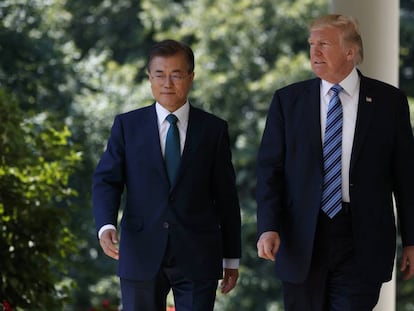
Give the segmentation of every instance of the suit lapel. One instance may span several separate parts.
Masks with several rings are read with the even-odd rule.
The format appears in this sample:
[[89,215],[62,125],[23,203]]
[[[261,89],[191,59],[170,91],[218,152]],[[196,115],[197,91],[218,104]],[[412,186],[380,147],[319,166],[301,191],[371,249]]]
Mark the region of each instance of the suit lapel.
[[202,140],[202,135],[204,127],[204,123],[197,110],[191,106],[190,107],[188,125],[186,135],[186,139],[181,162],[179,173],[179,178],[187,166],[188,168],[188,163],[193,157],[198,146]]
[[353,144],[351,158],[350,169],[351,173],[360,153],[368,132],[372,118],[375,105],[375,97],[372,90],[369,86],[365,77],[360,74],[361,80],[357,115],[355,131]]
[[[375,105],[375,97],[371,88],[368,83],[367,79],[359,72],[361,79],[356,125],[352,150],[350,168],[351,172],[358,157],[360,152],[366,138],[367,133],[369,129]],[[310,110],[309,113],[312,117],[308,120],[312,120],[310,126],[311,126],[310,137],[312,144],[312,149],[319,161],[322,172],[323,170],[323,161],[322,150],[323,146],[321,136],[320,107],[320,79],[313,79],[305,95],[305,101],[308,101]]]
[[[320,79],[317,78],[311,81],[308,88],[304,98],[305,104],[309,109],[308,114],[305,114],[306,119],[310,121],[310,137],[312,146],[312,150],[320,166],[322,172],[323,170],[322,142],[321,135],[321,131],[320,108]],[[306,117],[310,115],[310,118]]]
[[148,140],[147,147],[148,145],[149,155],[148,155],[153,161],[154,165],[156,168],[166,181],[168,184],[168,176],[166,170],[164,158],[163,159],[161,148],[161,143],[159,137],[159,133],[157,116],[155,107],[154,103],[150,108],[146,120],[143,120],[144,136]]
[[196,109],[190,105],[190,109],[185,143],[182,156],[178,173],[175,182],[172,186],[171,189],[175,186],[180,179],[184,172],[186,168],[190,166],[189,163],[192,159],[198,146],[202,140],[202,136],[205,126],[202,118],[197,109]]

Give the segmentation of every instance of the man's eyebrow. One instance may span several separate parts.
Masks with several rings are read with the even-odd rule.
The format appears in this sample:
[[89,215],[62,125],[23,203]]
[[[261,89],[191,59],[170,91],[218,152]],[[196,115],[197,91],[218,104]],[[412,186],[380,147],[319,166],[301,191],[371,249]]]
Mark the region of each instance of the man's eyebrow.
[[[179,69],[174,69],[170,72],[178,73],[182,72],[185,70]],[[161,72],[160,73],[165,71],[162,69],[156,69],[153,71],[157,72]]]

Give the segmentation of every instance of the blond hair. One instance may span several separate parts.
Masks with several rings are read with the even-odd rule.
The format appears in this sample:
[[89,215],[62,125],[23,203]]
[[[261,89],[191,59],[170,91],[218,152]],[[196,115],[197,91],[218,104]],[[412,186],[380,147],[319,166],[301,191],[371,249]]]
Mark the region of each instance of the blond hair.
[[363,59],[363,45],[358,23],[357,19],[350,17],[338,14],[331,14],[322,16],[316,19],[310,24],[309,29],[310,31],[314,30],[321,29],[328,27],[333,27],[341,30],[342,34],[341,41],[342,39],[342,43],[349,43],[355,45],[357,48],[357,52],[354,61],[355,65],[362,63]]

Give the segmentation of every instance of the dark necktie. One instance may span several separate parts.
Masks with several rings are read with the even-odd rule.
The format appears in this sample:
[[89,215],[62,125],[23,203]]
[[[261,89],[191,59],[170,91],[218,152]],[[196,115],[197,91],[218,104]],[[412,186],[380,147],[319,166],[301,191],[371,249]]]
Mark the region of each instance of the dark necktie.
[[178,119],[174,114],[170,114],[165,118],[170,124],[167,134],[165,146],[165,159],[167,171],[170,183],[171,186],[175,179],[178,169],[180,162],[180,140],[178,128],[176,123]]
[[335,85],[331,88],[333,95],[328,106],[324,145],[323,147],[324,167],[324,176],[322,198],[322,209],[331,219],[339,212],[342,207],[342,165],[341,161],[342,151],[342,125],[343,121],[342,112],[342,105],[339,97],[339,93],[343,88],[339,85]]

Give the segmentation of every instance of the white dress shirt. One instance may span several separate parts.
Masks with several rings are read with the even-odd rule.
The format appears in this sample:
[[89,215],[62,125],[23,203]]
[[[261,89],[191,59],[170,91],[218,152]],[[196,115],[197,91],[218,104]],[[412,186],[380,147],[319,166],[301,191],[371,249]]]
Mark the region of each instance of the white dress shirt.
[[[354,137],[357,113],[360,85],[360,79],[356,69],[354,68],[348,76],[344,80],[339,83],[343,90],[339,94],[343,109],[342,153],[342,200],[345,202],[350,202],[349,185],[349,177],[350,161]],[[324,140],[328,105],[333,93],[330,89],[333,85],[333,84],[322,79],[320,90],[321,105],[320,108],[321,127],[322,143]]]

